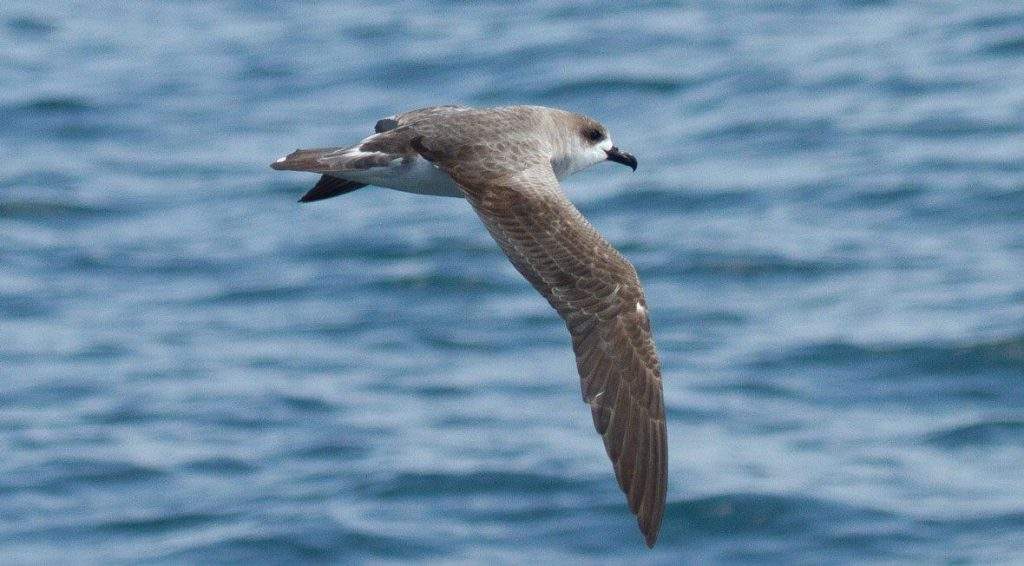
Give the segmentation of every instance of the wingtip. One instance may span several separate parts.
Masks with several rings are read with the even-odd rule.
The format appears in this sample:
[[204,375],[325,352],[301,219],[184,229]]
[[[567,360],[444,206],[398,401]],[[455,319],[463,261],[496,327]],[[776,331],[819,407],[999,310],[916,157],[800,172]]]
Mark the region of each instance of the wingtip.
[[653,548],[658,539],[663,522],[666,508],[666,501],[663,496],[666,492],[667,485],[661,484],[654,495],[655,498],[653,508],[647,509],[641,509],[641,512],[637,514],[637,520],[639,528],[645,539],[646,547]]
[[[639,529],[644,537],[646,546],[650,549],[656,544],[662,525],[665,509],[665,501],[662,499],[659,503],[655,492],[654,506],[649,506],[647,500],[642,504],[640,509],[635,513]],[[664,485],[662,488],[657,490],[664,494]]]
[[650,549],[654,547],[658,538],[661,526],[660,519],[648,516],[637,515],[637,523],[644,539],[645,545]]
[[654,530],[648,533],[644,533],[645,543],[648,549],[653,549],[657,541],[658,535],[658,530]]

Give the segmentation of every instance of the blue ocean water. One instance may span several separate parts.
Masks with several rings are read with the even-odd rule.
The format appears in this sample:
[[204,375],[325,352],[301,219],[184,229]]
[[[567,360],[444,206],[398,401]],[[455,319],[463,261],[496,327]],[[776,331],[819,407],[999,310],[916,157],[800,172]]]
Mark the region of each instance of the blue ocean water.
[[[584,562],[723,563],[1021,563],[1024,555],[1024,5],[1006,1],[928,2],[847,1],[590,3],[34,2],[4,0],[0,16],[0,563]],[[316,177],[269,170],[268,163],[297,147],[345,144],[365,136],[377,119],[404,109],[449,102],[485,105],[528,102],[582,111],[606,123],[619,146],[639,156],[639,171],[602,165],[569,179],[565,189],[596,226],[635,263],[645,284],[664,371],[670,447],[669,503],[659,544],[645,549],[582,401],[565,327],[500,254],[466,203],[373,189],[306,206],[295,202]]]

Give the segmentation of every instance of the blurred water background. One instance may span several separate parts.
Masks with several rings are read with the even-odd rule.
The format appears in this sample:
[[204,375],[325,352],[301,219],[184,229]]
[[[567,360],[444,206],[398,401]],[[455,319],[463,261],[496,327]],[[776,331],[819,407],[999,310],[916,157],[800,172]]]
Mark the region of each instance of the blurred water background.
[[[393,561],[536,562],[639,560],[662,563],[1015,562],[1024,560],[1024,9],[1020,2],[803,2],[589,3],[35,2],[4,0],[0,19],[0,563]],[[585,112],[607,123],[618,145],[640,157],[638,173],[606,164],[571,178],[565,188],[584,213],[635,263],[645,284],[664,368],[671,456],[668,512],[657,548],[645,550],[583,403],[564,326],[500,253],[465,202],[368,188],[321,204],[296,204],[316,176],[270,171],[268,163],[295,148],[352,143],[368,133],[377,119],[404,109],[450,102],[546,104]]]

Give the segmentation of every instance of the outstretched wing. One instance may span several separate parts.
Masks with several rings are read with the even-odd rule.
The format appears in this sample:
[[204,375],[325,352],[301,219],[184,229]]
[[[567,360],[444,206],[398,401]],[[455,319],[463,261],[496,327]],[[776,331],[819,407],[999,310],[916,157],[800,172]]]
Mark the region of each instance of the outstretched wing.
[[486,227],[520,273],[549,301],[566,323],[572,338],[584,399],[591,407],[595,427],[601,434],[617,478],[649,547],[656,541],[665,506],[667,482],[667,442],[660,365],[652,337],[643,290],[633,266],[602,237],[564,195],[548,162],[525,155],[516,167],[505,167],[493,156],[460,152],[460,160],[431,148],[430,139],[416,138],[412,144],[456,179]]
[[307,149],[298,149],[273,163],[271,167],[276,170],[307,171],[339,176],[343,176],[345,172],[361,171],[375,167],[389,167],[395,160],[410,159],[418,155],[409,143],[418,134],[407,126],[426,119],[442,119],[449,114],[467,111],[467,107],[457,106],[436,106],[414,110],[379,120],[374,127],[375,132],[357,144],[349,146]]
[[409,143],[415,133],[407,127],[399,127],[371,135],[354,146],[310,149],[299,149],[273,163],[271,167],[277,170],[307,171],[343,177],[345,173],[363,171],[375,167],[389,167],[397,160],[412,159],[418,156]]

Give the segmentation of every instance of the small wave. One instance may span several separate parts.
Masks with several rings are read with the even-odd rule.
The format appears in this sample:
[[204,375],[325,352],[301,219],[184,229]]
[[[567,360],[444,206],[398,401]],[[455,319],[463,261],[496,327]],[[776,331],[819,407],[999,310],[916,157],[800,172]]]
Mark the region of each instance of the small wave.
[[211,457],[193,460],[184,465],[183,469],[193,473],[212,474],[216,475],[223,474],[238,474],[247,473],[258,469],[253,465],[240,459],[224,456]]
[[265,303],[269,301],[289,299],[305,296],[317,291],[313,287],[306,285],[277,285],[271,286],[232,289],[224,290],[199,300],[199,304],[236,304]]
[[969,29],[984,30],[990,30],[996,28],[1012,27],[1016,28],[1024,24],[1024,15],[1019,12],[1004,12],[1006,13],[989,14],[971,19],[964,23],[964,27]]
[[[18,392],[16,397],[18,402],[32,405],[38,408],[53,405],[65,405],[92,397],[103,390],[95,384],[84,382],[69,382],[65,380],[52,382],[44,381]],[[0,407],[5,397],[0,396]],[[5,353],[8,358],[13,356]]]
[[1013,369],[1024,368],[1024,336],[990,341],[959,344],[953,343],[939,344],[917,343],[894,347],[861,345],[839,342],[822,343],[796,348],[777,356],[767,356],[756,362],[755,366],[765,368],[785,368],[794,365],[815,365],[824,363],[831,365],[853,365],[886,363],[916,367],[923,372],[952,373],[974,373],[994,369]]
[[377,237],[347,238],[341,240],[300,245],[292,252],[293,256],[302,259],[330,260],[341,259],[365,260],[379,263],[391,260],[437,259],[451,256],[457,252],[460,262],[468,258],[491,257],[497,253],[494,248],[476,245],[471,242],[460,239],[448,238],[432,238],[428,241],[415,245],[400,241],[391,241],[383,242]]
[[941,116],[922,119],[905,124],[898,123],[873,131],[879,133],[893,133],[906,134],[917,138],[944,140],[981,135],[997,135],[1016,134],[1021,132],[1021,126],[1010,122],[1001,122],[981,121],[958,116]]
[[667,404],[665,409],[670,422],[674,423],[701,424],[713,421],[722,418],[724,412],[719,409],[707,407],[686,406],[682,406]]
[[254,535],[248,536],[236,536],[212,543],[194,546],[159,558],[176,562],[180,560],[184,563],[202,563],[207,561],[210,556],[218,556],[218,562],[227,563],[272,563],[287,564],[330,561],[335,554],[326,549],[301,543],[294,537],[283,535]]
[[298,412],[305,413],[330,413],[336,409],[335,405],[321,398],[313,397],[307,397],[289,394],[282,394],[277,396],[277,400],[288,409]]
[[664,265],[653,271],[655,275],[674,273],[684,275],[749,279],[772,277],[798,276],[802,278],[825,276],[857,269],[859,265],[854,262],[822,259],[816,260],[786,257],[774,254],[759,255],[700,252],[670,263]]
[[435,384],[426,384],[422,385],[414,385],[400,389],[407,394],[428,399],[447,399],[466,398],[473,392],[465,387],[453,385]]
[[988,515],[951,519],[923,519],[917,522],[923,525],[928,526],[947,527],[953,529],[957,532],[991,532],[1008,528],[1017,529],[1024,527],[1024,512],[1018,511],[993,515]]
[[181,529],[200,527],[224,520],[230,516],[202,513],[170,513],[161,515],[131,516],[98,522],[93,528],[102,531],[108,531],[121,534],[131,534],[136,535],[144,533],[149,534],[166,532]]
[[1016,420],[991,420],[958,426],[931,433],[925,436],[924,442],[946,448],[964,448],[978,446],[982,447],[1003,444],[1014,444],[1024,446],[1024,421]]
[[57,30],[57,26],[52,22],[37,18],[25,16],[11,18],[6,22],[9,29],[22,34],[35,36],[48,35]]
[[465,353],[476,352],[490,352],[515,351],[522,345],[516,344],[510,344],[506,336],[490,334],[465,335],[460,336],[440,333],[435,329],[424,329],[416,333],[420,342],[435,350]]
[[886,78],[875,85],[884,92],[901,96],[919,96],[938,93],[962,92],[977,88],[978,85],[971,81],[946,79],[929,79],[899,75]]
[[116,460],[105,460],[82,458],[53,459],[41,465],[33,465],[31,470],[15,471],[11,476],[23,478],[21,482],[25,487],[54,492],[65,492],[74,490],[84,485],[122,484],[147,481],[167,476],[164,470],[131,462]]
[[1019,56],[1024,55],[1024,37],[1012,37],[989,44],[984,50],[987,53],[1000,56]]
[[35,319],[44,318],[53,314],[56,310],[51,301],[33,297],[28,295],[0,293],[0,319]]
[[104,361],[121,359],[130,356],[135,353],[134,350],[119,343],[103,342],[89,344],[73,353],[68,354],[67,358],[74,360]]
[[838,203],[854,207],[867,207],[871,208],[896,205],[901,203],[914,201],[927,193],[927,189],[921,185],[911,184],[903,184],[897,186],[872,190],[861,190],[851,193],[840,199]]
[[569,490],[576,491],[587,481],[581,480],[571,480],[563,476],[555,476],[524,472],[502,471],[477,471],[464,473],[402,473],[388,480],[367,486],[378,497],[389,499],[416,497],[435,497],[439,495],[456,495],[460,496],[489,493],[514,492],[519,495],[534,494],[548,494]]
[[0,188],[24,188],[55,189],[65,189],[80,181],[82,177],[69,174],[66,170],[51,168],[40,168],[18,174],[0,178]]
[[757,194],[748,191],[712,192],[699,192],[681,188],[676,190],[664,189],[632,190],[627,187],[621,192],[581,207],[585,215],[618,214],[625,210],[648,213],[652,210],[669,213],[703,212],[713,210],[725,210],[750,206],[757,202]]
[[95,108],[91,103],[84,99],[71,97],[39,97],[25,102],[16,108],[19,110],[30,112],[57,113],[63,113],[84,112]]
[[[896,518],[892,514],[878,510],[801,496],[747,493],[726,494],[669,502],[665,513],[666,539],[682,540],[686,533],[700,532],[705,534],[762,532],[781,534],[812,531],[833,531],[841,528],[844,523],[854,523],[866,521],[882,521]],[[679,530],[676,537],[668,533],[674,530]]]
[[754,525],[766,523],[765,519],[779,520],[790,514],[828,516],[839,518],[855,515],[867,516],[873,518],[890,517],[889,513],[875,510],[858,508],[843,504],[803,496],[738,492],[696,498],[668,503],[669,513],[697,517],[721,519],[745,517],[750,518],[748,525]]
[[367,445],[363,445],[353,444],[333,440],[322,443],[312,444],[298,448],[289,454],[301,459],[320,460],[340,460],[351,461],[352,458],[356,458],[367,455],[370,451],[371,447]]
[[792,399],[799,398],[800,394],[793,389],[774,384],[755,381],[746,381],[742,382],[719,384],[694,387],[697,389],[715,393],[720,393],[729,394],[733,393],[752,397],[756,399]]
[[140,425],[153,422],[160,419],[159,415],[150,412],[138,406],[119,405],[115,407],[88,413],[81,417],[85,422],[102,425]]
[[969,173],[989,173],[993,172],[1016,173],[1024,172],[1024,165],[1015,159],[1007,158],[975,158],[962,155],[956,155],[947,157],[925,158],[914,163],[914,167],[934,173],[952,173],[956,172]]
[[509,294],[521,292],[521,288],[511,285],[504,279],[465,274],[425,273],[423,274],[409,274],[394,276],[382,276],[363,285],[364,289],[379,292],[390,290],[424,290],[429,289],[433,292],[444,293],[450,293],[464,291],[476,294],[484,293],[491,294]]
[[125,213],[124,209],[78,203],[31,200],[10,200],[0,203],[0,218],[24,220],[32,220],[53,221],[64,223],[78,219],[104,218],[116,216]]
[[662,94],[671,93],[695,86],[698,82],[689,80],[651,77],[610,77],[606,78],[593,78],[575,81],[569,81],[532,93],[538,96],[543,97],[581,96],[590,93],[610,94],[615,93],[650,94]]
[[407,537],[387,536],[346,529],[312,526],[301,531],[291,530],[268,534],[263,532],[247,534],[237,534],[212,542],[197,545],[158,557],[163,561],[188,563],[209,563],[211,555],[220,563],[264,563],[279,564],[351,562],[358,557],[375,562],[390,558],[406,561],[421,558],[428,558],[439,553],[438,548]]
[[1024,214],[1024,188],[1005,191],[997,191],[987,192],[979,196],[978,200],[983,202],[991,208],[993,212],[999,211],[1003,216],[1008,217],[1019,218],[1021,214]]
[[244,81],[265,79],[274,80],[279,80],[286,79],[295,75],[294,69],[283,65],[278,65],[262,63],[248,65],[240,71],[238,76],[239,80]]
[[785,119],[757,118],[722,124],[717,126],[705,132],[701,139],[706,141],[727,140],[744,140],[755,137],[774,142],[781,137],[787,137],[787,148],[792,149],[805,149],[810,142],[825,135],[837,136],[838,132],[833,121],[825,119],[811,119],[805,120]]

